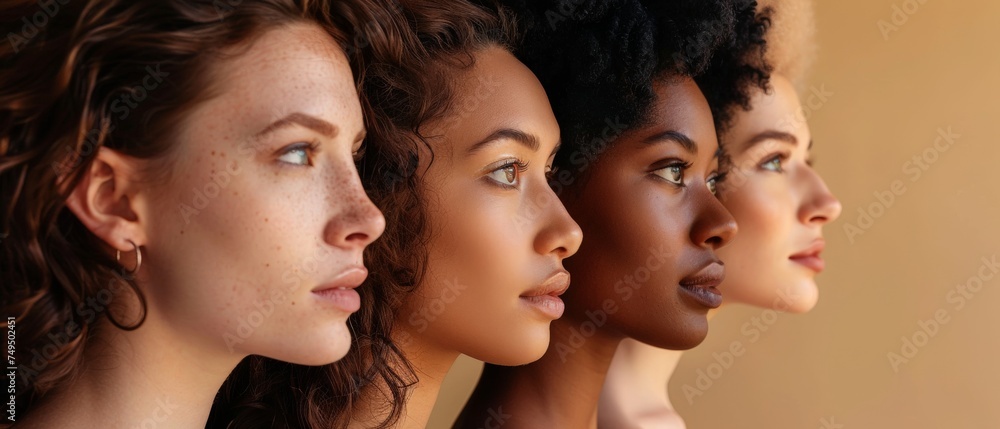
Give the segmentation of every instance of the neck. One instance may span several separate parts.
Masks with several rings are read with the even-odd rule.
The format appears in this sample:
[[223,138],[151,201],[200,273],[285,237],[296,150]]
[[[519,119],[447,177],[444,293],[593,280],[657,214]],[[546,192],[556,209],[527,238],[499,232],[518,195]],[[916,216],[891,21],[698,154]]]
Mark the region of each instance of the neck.
[[505,428],[532,427],[555,427],[596,428],[597,407],[602,385],[621,337],[611,336],[599,329],[590,337],[581,338],[581,332],[592,332],[582,327],[587,321],[564,318],[553,322],[551,342],[546,354],[539,361],[520,367],[505,367],[486,365],[481,379],[456,424],[460,428],[496,427],[502,424]]
[[45,397],[38,406],[24,422],[24,427],[71,427],[86,422],[85,427],[143,427],[150,424],[162,429],[200,427],[205,425],[215,396],[224,381],[243,356],[209,348],[182,347],[192,342],[191,338],[170,329],[168,325],[150,313],[144,324],[134,331],[123,331],[107,323],[99,328],[104,335],[95,336],[86,346],[80,375]]
[[[458,357],[459,353],[437,344],[425,335],[408,331],[404,329],[393,335],[394,343],[399,344],[404,355],[411,365],[417,377],[416,382],[408,388],[400,420],[394,427],[398,429],[421,429],[426,427],[435,404],[444,378]],[[354,419],[350,424],[350,428],[367,428],[385,420],[390,413],[384,402],[392,400],[376,393],[376,397],[365,399],[364,410],[358,410],[363,417]]]
[[[684,428],[684,422],[676,412],[669,397],[667,386],[684,352],[656,348],[631,339],[625,339],[620,344],[610,368],[602,393],[599,412],[599,427],[618,427],[624,422],[634,423],[636,427],[659,427]],[[717,313],[717,309],[712,309],[707,316],[709,320]]]
[[638,427],[684,427],[683,422],[672,406],[668,393],[667,385],[683,354],[682,351],[659,349],[627,338],[619,345],[602,392],[599,414],[599,427],[617,427],[623,422],[632,422]]

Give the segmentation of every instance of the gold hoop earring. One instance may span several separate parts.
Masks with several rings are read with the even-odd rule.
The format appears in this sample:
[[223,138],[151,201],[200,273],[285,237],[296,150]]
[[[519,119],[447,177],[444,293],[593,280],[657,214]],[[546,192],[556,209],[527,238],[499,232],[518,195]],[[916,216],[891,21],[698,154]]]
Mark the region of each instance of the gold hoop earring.
[[[134,246],[134,251],[136,254],[136,262],[135,267],[131,271],[125,270],[126,273],[131,274],[135,274],[139,269],[141,265],[142,260],[141,255],[141,251],[137,245],[130,239],[125,239]],[[116,261],[120,263],[120,250],[116,250]],[[124,265],[123,268],[124,271]]]

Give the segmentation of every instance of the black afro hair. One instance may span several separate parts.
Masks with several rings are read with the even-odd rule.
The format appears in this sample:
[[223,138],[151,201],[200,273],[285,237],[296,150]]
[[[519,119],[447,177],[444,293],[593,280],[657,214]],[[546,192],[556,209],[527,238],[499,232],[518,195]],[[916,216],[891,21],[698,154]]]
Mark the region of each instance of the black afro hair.
[[767,46],[765,39],[770,23],[771,8],[759,10],[755,0],[738,0],[734,2],[736,16],[733,37],[716,51],[708,68],[695,79],[706,98],[712,111],[716,128],[720,135],[730,126],[737,108],[750,109],[750,96],[753,89],[767,90],[772,69],[765,57]]
[[674,77],[690,77],[698,80],[710,69],[711,73],[702,80],[712,86],[710,103],[717,107],[725,124],[730,106],[748,104],[749,82],[766,82],[768,71],[764,64],[747,60],[758,55],[752,49],[764,49],[757,42],[767,25],[754,14],[755,2],[743,0],[501,0],[502,4],[514,12],[523,35],[522,42],[515,50],[515,55],[535,73],[545,89],[561,128],[563,149],[557,154],[555,166],[564,169],[570,166],[570,159],[581,153],[592,159],[622,132],[644,125],[655,99],[654,85],[657,81]]

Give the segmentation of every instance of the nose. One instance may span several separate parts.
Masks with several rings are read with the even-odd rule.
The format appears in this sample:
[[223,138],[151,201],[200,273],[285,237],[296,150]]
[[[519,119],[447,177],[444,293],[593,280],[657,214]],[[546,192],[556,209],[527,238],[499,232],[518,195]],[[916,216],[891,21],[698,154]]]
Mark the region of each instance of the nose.
[[803,193],[804,197],[798,211],[799,220],[804,224],[813,224],[821,226],[838,218],[842,210],[842,206],[838,199],[834,196],[820,176],[811,168],[806,171],[805,177],[802,177],[799,181],[804,188]]
[[374,204],[365,192],[355,170],[354,177],[347,186],[348,188],[336,193],[337,198],[333,203],[341,210],[334,210],[334,215],[328,223],[324,235],[326,241],[331,245],[348,250],[361,250],[370,244],[382,234],[385,228],[385,219],[382,213]]
[[735,237],[738,228],[735,219],[716,197],[705,187],[695,187],[698,191],[694,203],[699,208],[691,228],[691,240],[697,245],[716,250],[726,245]]
[[582,230],[569,214],[561,200],[556,195],[546,184],[540,188],[540,192],[528,203],[535,210],[526,210],[527,213],[534,212],[538,213],[539,228],[533,244],[535,251],[543,255],[554,254],[561,259],[571,256],[577,252],[582,242],[583,236]]

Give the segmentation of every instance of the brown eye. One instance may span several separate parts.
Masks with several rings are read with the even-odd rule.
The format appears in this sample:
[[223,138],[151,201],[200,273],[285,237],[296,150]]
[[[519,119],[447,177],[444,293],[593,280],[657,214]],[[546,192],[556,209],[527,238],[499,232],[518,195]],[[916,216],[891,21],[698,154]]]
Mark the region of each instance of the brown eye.
[[519,174],[518,167],[514,164],[510,164],[499,168],[489,173],[488,176],[495,181],[502,185],[509,186],[515,186],[518,184]]
[[521,174],[527,169],[527,163],[511,160],[506,162],[502,165],[491,171],[486,175],[489,180],[504,188],[511,189],[519,186]]

